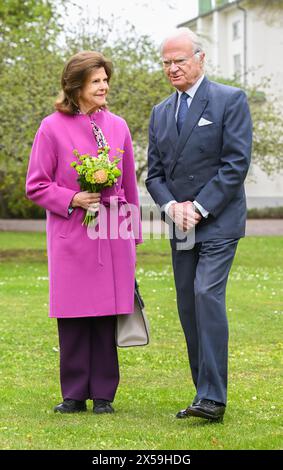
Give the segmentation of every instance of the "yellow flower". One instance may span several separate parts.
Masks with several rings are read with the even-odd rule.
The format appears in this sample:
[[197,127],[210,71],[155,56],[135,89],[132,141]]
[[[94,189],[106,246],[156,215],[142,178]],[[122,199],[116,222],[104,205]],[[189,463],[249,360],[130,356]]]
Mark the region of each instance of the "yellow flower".
[[107,172],[103,169],[95,171],[93,175],[95,183],[100,184],[102,184],[106,182],[108,178],[108,176]]

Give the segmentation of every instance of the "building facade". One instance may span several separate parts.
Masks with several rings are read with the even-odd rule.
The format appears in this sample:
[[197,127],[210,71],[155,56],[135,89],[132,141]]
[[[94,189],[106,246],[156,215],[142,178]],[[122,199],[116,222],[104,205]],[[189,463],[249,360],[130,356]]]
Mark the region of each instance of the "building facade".
[[[231,79],[235,78],[245,86],[259,86],[264,79],[268,81],[270,93],[276,97],[277,102],[283,105],[283,36],[282,32],[283,16],[283,9],[277,12],[275,21],[271,21],[263,13],[262,8],[244,0],[233,1],[225,0],[199,0],[199,15],[177,26],[187,26],[194,31],[201,37],[206,55],[207,73]],[[269,177],[256,166],[252,164],[250,174],[253,178],[248,178],[246,186],[249,207],[283,206],[283,174]]]

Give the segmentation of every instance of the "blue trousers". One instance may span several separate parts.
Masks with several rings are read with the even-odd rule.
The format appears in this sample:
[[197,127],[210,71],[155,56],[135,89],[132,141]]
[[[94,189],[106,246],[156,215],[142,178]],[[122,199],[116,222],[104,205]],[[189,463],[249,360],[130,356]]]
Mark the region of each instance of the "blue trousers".
[[177,297],[178,312],[186,340],[191,371],[198,399],[208,399],[225,404],[227,400],[227,374],[228,352],[228,326],[225,303],[226,286],[230,269],[235,255],[238,239],[220,239],[196,243],[192,250],[172,250],[172,259]]

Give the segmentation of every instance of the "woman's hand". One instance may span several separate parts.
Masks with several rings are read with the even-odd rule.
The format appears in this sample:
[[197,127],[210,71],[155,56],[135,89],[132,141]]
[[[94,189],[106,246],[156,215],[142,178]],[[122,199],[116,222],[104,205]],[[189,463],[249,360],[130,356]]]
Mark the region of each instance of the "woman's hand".
[[72,200],[71,205],[71,207],[75,208],[76,207],[81,207],[86,210],[88,210],[92,204],[96,203],[99,204],[101,195],[101,193],[91,193],[87,191],[84,191],[76,193]]

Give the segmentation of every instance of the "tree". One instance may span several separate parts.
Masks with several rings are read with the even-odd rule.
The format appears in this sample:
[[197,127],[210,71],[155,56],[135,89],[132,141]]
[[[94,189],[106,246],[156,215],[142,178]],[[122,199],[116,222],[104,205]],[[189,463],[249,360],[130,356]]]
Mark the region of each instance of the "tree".
[[[134,27],[130,25],[123,31],[123,35],[116,35],[114,43],[109,40],[109,32],[113,31],[111,20],[107,22],[100,22],[99,31],[99,37],[96,33],[97,24],[81,24],[81,30],[76,30],[67,43],[68,51],[76,52],[83,49],[99,50],[103,52],[105,56],[110,58],[114,65],[114,73],[110,83],[109,106],[111,110],[125,118],[129,126],[132,135],[135,151],[137,179],[140,180],[147,166],[146,152],[148,139],[148,121],[152,107],[166,97],[173,91],[167,81],[162,71],[160,55],[149,37],[145,36],[138,36]],[[89,35],[88,31],[94,31]]]
[[[283,119],[275,98],[270,90],[268,79],[264,79],[259,85],[246,87],[245,91],[247,95],[251,112],[253,124],[253,140],[252,159],[253,163],[259,166],[268,176],[283,170]],[[236,79],[227,79],[217,76],[211,76],[212,80],[232,86],[243,88],[243,85]]]
[[54,19],[56,15],[53,3],[44,1],[32,0],[3,0],[0,6],[0,31],[3,39],[0,43],[0,109],[2,117],[0,128],[0,210],[2,216],[12,215],[19,216],[43,214],[43,210],[37,208],[25,198],[25,179],[28,157],[36,129],[41,119],[52,111],[52,99],[57,93],[62,62],[57,50],[56,42],[59,26]]
[[283,25],[283,17],[282,13],[283,11],[283,0],[246,0],[238,3],[243,3],[242,7],[258,8],[258,15],[262,18],[269,24],[276,24]]
[[[114,19],[107,21],[100,19],[93,23],[83,20],[78,22],[76,30],[68,31],[63,47],[59,42],[60,18],[53,2],[29,0],[21,2],[17,0],[6,0],[0,4],[0,31],[4,39],[0,43],[0,110],[2,118],[0,125],[0,217],[43,217],[44,211],[25,198],[25,180],[28,160],[35,133],[43,117],[52,112],[54,100],[60,88],[60,77],[64,62],[74,53],[84,49],[100,50],[114,62],[114,73],[110,86],[109,109],[125,118],[130,128],[134,142],[138,179],[141,180],[146,168],[147,132],[149,116],[153,106],[164,99],[173,91],[163,74],[159,54],[151,40],[145,36],[138,36],[134,28],[128,24],[122,34],[113,36],[115,26]],[[265,100],[265,95],[257,90],[246,90],[249,96],[254,122],[254,140],[253,159],[268,173],[282,169],[282,118],[271,99]],[[28,5],[29,11],[26,17],[25,9]],[[68,6],[68,1],[64,1],[64,6]]]
[[[138,178],[140,178],[146,166],[147,126],[150,111],[153,105],[169,94],[170,88],[160,69],[158,52],[147,37],[137,37],[134,28],[129,25],[122,36],[116,38],[114,43],[109,41],[109,35],[113,28],[111,21],[99,20],[92,24],[82,21],[76,30],[68,33],[65,47],[59,47],[57,41],[58,25],[52,18],[55,14],[48,3],[48,12],[38,17],[33,17],[31,13],[38,3],[30,1],[29,6],[31,10],[27,21],[24,13],[19,9],[19,18],[11,21],[5,16],[12,12],[7,8],[1,17],[1,26],[8,29],[0,55],[3,65],[0,75],[0,84],[2,92],[0,96],[0,109],[4,110],[5,117],[0,126],[1,147],[0,152],[0,216],[28,217],[42,216],[45,212],[25,198],[24,188],[28,158],[36,130],[42,118],[53,111],[53,102],[60,88],[60,78],[64,61],[74,53],[84,49],[99,50],[112,59],[114,66],[114,72],[109,99],[110,109],[126,119],[131,130],[134,142]],[[6,2],[15,7],[20,6],[22,2]],[[3,24],[6,17],[7,23]]]
[[[153,106],[174,91],[167,82],[160,65],[160,54],[148,36],[138,37],[134,28],[129,25],[127,30],[123,31],[123,37],[116,35],[114,45],[109,41],[109,37],[114,27],[114,18],[107,23],[100,20],[96,23],[82,22],[68,44],[68,49],[75,51],[84,48],[97,49],[102,51],[113,60],[115,68],[110,90],[109,102],[111,110],[121,115],[127,120],[133,137],[137,167],[137,176],[140,181],[147,167],[146,151],[148,138],[147,133],[149,116]],[[258,164],[262,170],[269,174],[279,171],[283,168],[282,129],[282,121],[281,114],[276,106],[276,100],[268,88],[268,80],[264,80],[258,87],[248,87],[246,90],[249,100],[254,126],[253,162]],[[242,88],[242,84],[234,80],[226,80],[222,77],[216,77],[215,80]]]
[[273,12],[275,12],[282,9],[283,8],[283,4],[282,0],[245,0],[246,3],[250,6],[257,6],[261,8],[263,12],[264,11],[273,10]]
[[247,90],[250,104],[254,128],[253,139],[253,162],[259,166],[266,174],[270,175],[282,171],[283,167],[283,120],[281,111],[281,107],[279,107],[275,97],[271,93],[268,87],[266,88],[264,84],[262,84],[262,91],[259,91],[258,88],[254,88]]

